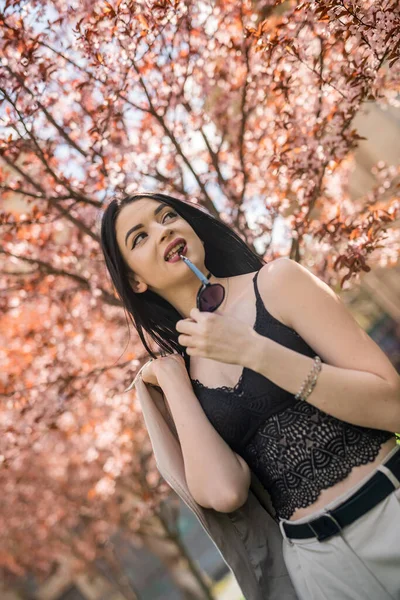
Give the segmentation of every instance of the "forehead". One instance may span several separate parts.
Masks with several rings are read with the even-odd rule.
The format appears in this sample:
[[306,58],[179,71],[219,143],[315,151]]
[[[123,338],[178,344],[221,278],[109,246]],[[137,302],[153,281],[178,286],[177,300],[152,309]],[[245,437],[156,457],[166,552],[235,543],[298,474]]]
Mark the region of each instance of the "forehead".
[[143,223],[146,218],[154,216],[154,210],[162,203],[156,200],[147,198],[143,199],[137,200],[123,206],[118,215],[116,221],[116,232],[118,237],[122,235],[124,237],[125,233],[129,230],[129,228],[140,223]]
[[120,211],[117,218],[117,222],[121,223],[128,219],[131,221],[135,217],[138,223],[143,215],[143,219],[147,214],[152,217],[154,209],[162,203],[157,200],[149,198],[144,198],[132,202],[123,206]]

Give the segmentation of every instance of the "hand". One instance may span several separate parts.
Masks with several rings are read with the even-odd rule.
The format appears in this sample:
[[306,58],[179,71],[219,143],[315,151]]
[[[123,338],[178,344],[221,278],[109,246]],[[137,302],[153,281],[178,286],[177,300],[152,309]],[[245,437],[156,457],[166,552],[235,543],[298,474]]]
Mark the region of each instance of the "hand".
[[160,379],[164,372],[169,373],[173,370],[179,374],[188,377],[186,366],[184,359],[180,354],[176,353],[172,353],[167,355],[163,357],[158,358],[155,362],[154,368],[158,378]]
[[172,369],[177,370],[178,374],[188,377],[188,375],[184,359],[180,354],[175,353],[162,357],[160,357],[154,360],[149,360],[143,368],[142,373],[142,380],[146,383],[160,387],[159,380],[162,376],[164,372],[170,373]]
[[146,383],[157,386],[159,386],[157,376],[156,376],[154,367],[156,362],[158,362],[153,359],[150,359],[144,366],[141,373],[142,380]]
[[183,334],[178,337],[179,344],[187,347],[187,354],[191,356],[199,356],[230,364],[243,364],[244,354],[251,341],[252,327],[235,317],[220,314],[218,310],[213,312],[203,312],[194,307],[190,312],[190,317],[177,322],[176,330]]

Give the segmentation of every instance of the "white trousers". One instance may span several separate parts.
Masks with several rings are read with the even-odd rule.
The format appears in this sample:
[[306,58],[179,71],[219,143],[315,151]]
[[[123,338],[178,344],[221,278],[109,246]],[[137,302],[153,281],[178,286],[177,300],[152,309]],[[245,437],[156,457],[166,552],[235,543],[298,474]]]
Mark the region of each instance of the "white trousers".
[[[400,482],[391,476],[391,480],[397,487],[392,493],[372,509],[333,537],[320,542],[315,538],[288,540],[282,526],[281,530],[284,536],[283,545],[283,553],[286,566],[300,600],[400,600]],[[323,514],[326,509],[332,509],[350,497],[375,474],[376,469],[365,478],[325,507],[291,523],[305,523]],[[400,450],[398,445],[383,459],[382,466],[396,452]]]

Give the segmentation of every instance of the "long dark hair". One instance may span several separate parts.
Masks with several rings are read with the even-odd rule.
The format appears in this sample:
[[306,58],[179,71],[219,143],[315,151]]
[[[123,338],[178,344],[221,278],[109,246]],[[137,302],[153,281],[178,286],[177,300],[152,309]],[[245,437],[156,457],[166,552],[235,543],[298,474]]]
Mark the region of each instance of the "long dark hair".
[[154,358],[158,357],[150,348],[144,336],[143,329],[159,347],[161,355],[177,352],[183,356],[187,365],[186,347],[178,343],[179,332],[175,330],[175,325],[183,316],[167,301],[151,290],[136,294],[129,285],[128,275],[131,271],[123,259],[117,243],[115,227],[116,218],[124,206],[140,199],[149,198],[172,206],[180,216],[186,220],[204,243],[205,253],[205,267],[215,276],[220,278],[248,273],[260,269],[266,262],[252,251],[242,239],[228,226],[195,204],[161,193],[144,192],[127,196],[120,200],[112,200],[103,213],[101,221],[101,245],[107,269],[115,289],[146,350]]

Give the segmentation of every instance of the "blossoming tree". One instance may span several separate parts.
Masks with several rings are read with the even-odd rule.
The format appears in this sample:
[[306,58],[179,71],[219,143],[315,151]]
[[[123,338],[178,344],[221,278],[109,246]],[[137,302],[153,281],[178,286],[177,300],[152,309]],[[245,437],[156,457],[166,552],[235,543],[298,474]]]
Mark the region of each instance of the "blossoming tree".
[[[0,10],[0,84],[1,294],[1,395],[0,477],[3,493],[0,562],[4,572],[18,576],[29,570],[46,576],[55,558],[67,552],[88,563],[101,554],[114,532],[123,529],[133,540],[145,539],[143,528],[169,492],[159,480],[134,394],[122,394],[145,357],[136,336],[122,359],[127,321],[105,272],[99,245],[98,225],[103,207],[113,198],[138,190],[156,190],[194,200],[230,225],[268,262],[284,253],[308,266],[333,287],[348,285],[375,262],[390,266],[399,259],[400,166],[380,164],[374,168],[376,184],[365,196],[354,199],[349,195],[349,178],[354,165],[353,152],[361,138],[354,125],[354,117],[370,102],[399,107],[400,67],[400,11],[396,2],[321,1],[317,2],[149,0],[72,1],[5,1]],[[208,597],[207,585],[191,565],[198,586],[177,575],[174,581],[195,598]],[[284,227],[286,248],[272,241],[277,223]]]

